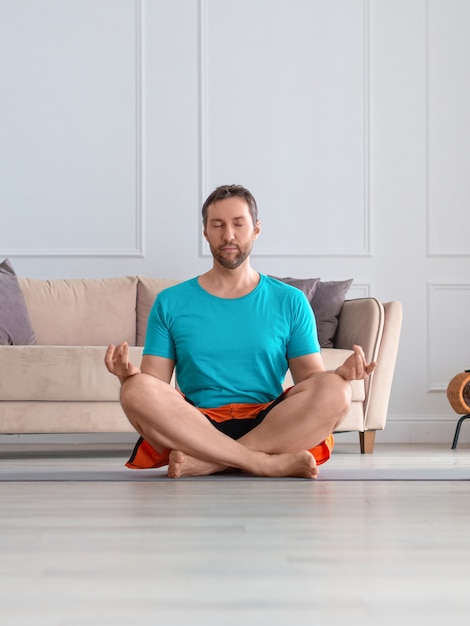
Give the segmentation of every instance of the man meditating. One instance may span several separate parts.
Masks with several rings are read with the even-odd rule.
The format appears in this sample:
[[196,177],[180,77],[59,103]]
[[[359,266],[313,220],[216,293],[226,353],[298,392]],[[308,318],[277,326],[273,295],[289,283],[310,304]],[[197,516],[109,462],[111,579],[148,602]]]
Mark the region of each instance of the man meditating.
[[[127,465],[132,468],[167,467],[170,478],[211,474],[231,469],[237,469],[256,476],[317,478],[319,465],[329,459],[333,445],[332,434],[347,414],[351,400],[351,381],[365,378],[374,370],[375,362],[367,363],[361,346],[354,346],[354,352],[336,371],[326,371],[321,356],[314,315],[306,296],[298,289],[254,270],[250,262],[250,253],[260,233],[257,205],[251,193],[240,185],[225,185],[214,190],[202,206],[203,229],[213,257],[212,267],[204,274],[166,289],[159,293],[150,312],[145,345],[140,369],[128,360],[128,344],[109,345],[105,358],[106,368],[121,381],[121,402],[128,419],[141,436]],[[289,367],[295,384],[284,392],[282,385]],[[169,384],[175,368],[179,391]]]

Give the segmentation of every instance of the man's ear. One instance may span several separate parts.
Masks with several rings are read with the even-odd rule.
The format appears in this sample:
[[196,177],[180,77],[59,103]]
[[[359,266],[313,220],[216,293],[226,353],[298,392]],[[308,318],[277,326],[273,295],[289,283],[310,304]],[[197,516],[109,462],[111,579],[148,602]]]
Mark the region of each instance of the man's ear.
[[261,231],[261,224],[259,220],[258,220],[254,228],[254,239],[257,239]]

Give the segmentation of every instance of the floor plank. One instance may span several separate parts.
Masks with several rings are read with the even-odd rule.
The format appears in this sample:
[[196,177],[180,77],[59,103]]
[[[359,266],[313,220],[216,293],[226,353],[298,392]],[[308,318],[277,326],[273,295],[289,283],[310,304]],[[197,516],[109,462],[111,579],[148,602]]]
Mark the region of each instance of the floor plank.
[[[282,624],[298,620],[328,620],[328,624],[388,624],[425,619],[427,624],[467,624],[470,607],[468,590],[470,579],[470,480],[339,480],[259,479],[233,476],[201,479],[96,482],[70,481],[0,481],[0,618],[5,626],[63,626],[145,624],[185,625]],[[464,446],[454,452],[443,446],[377,446],[373,455],[358,455],[356,446],[338,444],[333,457],[321,472],[400,469],[411,473],[433,467],[443,472],[470,468],[470,447]],[[60,450],[40,447],[12,449],[0,445],[0,478],[15,470],[66,472],[71,466],[100,472],[123,466],[127,449],[83,446]]]

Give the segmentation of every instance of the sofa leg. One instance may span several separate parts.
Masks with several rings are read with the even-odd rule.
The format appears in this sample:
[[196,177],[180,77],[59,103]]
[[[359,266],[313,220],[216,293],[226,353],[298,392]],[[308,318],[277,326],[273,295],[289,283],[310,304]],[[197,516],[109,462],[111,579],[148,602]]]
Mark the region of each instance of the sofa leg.
[[375,437],[376,431],[372,430],[370,430],[363,432],[359,432],[360,445],[360,449],[362,454],[370,454],[374,452]]

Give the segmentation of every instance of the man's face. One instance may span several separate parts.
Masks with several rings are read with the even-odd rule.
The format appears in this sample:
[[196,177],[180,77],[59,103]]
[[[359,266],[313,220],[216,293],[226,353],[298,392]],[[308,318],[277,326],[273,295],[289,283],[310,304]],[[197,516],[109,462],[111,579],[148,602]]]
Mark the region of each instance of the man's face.
[[208,207],[206,227],[204,231],[204,235],[208,242],[215,261],[224,267],[230,269],[236,269],[249,257],[255,240],[258,236],[260,231],[259,221],[254,227],[248,205],[245,200],[239,197],[232,197],[215,202]]

